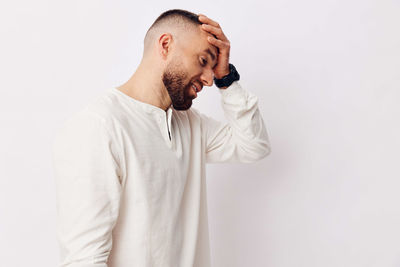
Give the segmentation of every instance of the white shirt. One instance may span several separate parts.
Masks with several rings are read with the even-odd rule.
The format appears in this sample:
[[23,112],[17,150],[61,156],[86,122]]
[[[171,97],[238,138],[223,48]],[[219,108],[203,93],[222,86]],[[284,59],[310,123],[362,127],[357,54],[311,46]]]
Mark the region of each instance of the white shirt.
[[269,137],[257,105],[257,97],[244,88],[236,81],[226,89],[220,89],[222,105],[227,122],[220,122],[199,112],[193,107],[185,111],[174,110],[172,106],[166,111],[157,107],[137,100],[114,88],[107,89],[92,101],[82,110],[74,114],[59,130],[53,142],[53,161],[56,181],[57,211],[57,237],[60,247],[61,267],[210,267],[210,256],[206,192],[206,162],[256,162],[270,153]]

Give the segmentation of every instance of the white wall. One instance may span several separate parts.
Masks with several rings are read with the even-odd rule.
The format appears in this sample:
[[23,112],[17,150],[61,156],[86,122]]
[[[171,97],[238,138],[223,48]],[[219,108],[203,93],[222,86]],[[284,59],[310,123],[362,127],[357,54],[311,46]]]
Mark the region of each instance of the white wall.
[[[231,44],[231,61],[241,74],[241,84],[259,97],[259,104],[271,138],[272,154],[260,162],[252,164],[217,164],[208,166],[208,203],[213,266],[251,267],[370,267],[400,266],[400,171],[399,162],[400,140],[400,2],[395,0],[257,1],[224,2],[220,1],[159,1],[145,5],[130,1],[41,1],[10,1],[0,3],[0,124],[0,244],[1,266],[57,266],[58,250],[55,234],[55,192],[50,153],[50,142],[55,131],[68,116],[82,107],[96,94],[108,87],[120,85],[132,74],[140,60],[144,34],[156,17],[167,9],[180,8],[207,15],[220,23]],[[193,105],[205,113],[223,119],[217,87],[205,88]]]

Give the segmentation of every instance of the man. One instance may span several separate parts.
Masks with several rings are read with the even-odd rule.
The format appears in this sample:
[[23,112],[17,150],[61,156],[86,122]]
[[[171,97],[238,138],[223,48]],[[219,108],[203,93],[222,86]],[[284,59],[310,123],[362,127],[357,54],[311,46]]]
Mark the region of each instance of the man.
[[[202,14],[197,15],[184,10],[174,9],[162,13],[149,29],[145,37],[143,58],[137,70],[125,84],[106,91],[67,121],[59,131],[53,143],[53,152],[57,191],[57,236],[60,246],[61,267],[210,267],[210,258],[206,198],[205,162],[256,162],[270,153],[270,145],[266,129],[257,105],[257,97],[243,88],[238,82],[239,76],[233,65],[229,63],[230,44],[218,23]],[[204,86],[212,86],[214,80],[218,86],[227,123],[222,123],[191,108],[192,101]]]

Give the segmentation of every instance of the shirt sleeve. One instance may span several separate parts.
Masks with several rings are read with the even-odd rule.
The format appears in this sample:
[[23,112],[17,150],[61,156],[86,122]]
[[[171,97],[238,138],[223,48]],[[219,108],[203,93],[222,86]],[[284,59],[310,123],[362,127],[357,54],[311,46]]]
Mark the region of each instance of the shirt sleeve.
[[206,137],[206,149],[206,163],[237,162],[247,163],[257,161],[267,156],[271,151],[269,137],[262,117],[258,107],[258,98],[250,92],[244,89],[238,81],[234,81],[227,89],[219,89],[221,96],[221,102],[225,117],[228,122],[220,122],[204,114],[200,114],[202,125],[202,130]]
[[117,221],[120,203],[121,183],[118,163],[119,161],[115,146],[102,118],[97,113],[83,112],[69,120],[65,124],[59,131],[53,142],[53,163],[56,182],[57,232],[57,238],[59,243],[61,263],[58,267],[107,267],[107,260],[112,247],[112,230]]

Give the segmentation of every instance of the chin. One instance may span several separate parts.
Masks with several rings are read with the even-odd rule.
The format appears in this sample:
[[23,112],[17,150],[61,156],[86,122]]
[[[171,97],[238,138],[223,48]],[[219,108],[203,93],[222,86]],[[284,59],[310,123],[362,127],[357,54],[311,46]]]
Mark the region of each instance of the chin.
[[173,105],[173,106],[175,110],[188,110],[192,105],[192,101],[191,101],[187,103],[186,103],[183,105],[175,105],[177,106]]

